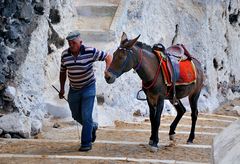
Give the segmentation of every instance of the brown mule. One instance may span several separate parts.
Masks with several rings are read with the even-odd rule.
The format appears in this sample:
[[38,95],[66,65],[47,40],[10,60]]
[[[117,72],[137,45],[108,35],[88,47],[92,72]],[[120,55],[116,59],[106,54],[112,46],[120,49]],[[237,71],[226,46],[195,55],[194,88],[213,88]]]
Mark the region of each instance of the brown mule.
[[197,119],[198,114],[197,103],[203,84],[203,71],[200,62],[194,58],[191,59],[195,66],[196,72],[196,79],[195,83],[184,85],[176,85],[176,92],[177,104],[173,104],[173,94],[169,92],[169,87],[165,85],[163,76],[162,71],[158,71],[161,64],[156,56],[152,51],[150,46],[137,41],[140,35],[134,39],[130,40],[128,39],[126,34],[123,32],[120,45],[113,55],[113,60],[108,70],[105,75],[105,78],[108,84],[115,82],[113,81],[124,73],[132,69],[135,69],[142,81],[145,87],[143,85],[143,90],[147,96],[147,100],[150,112],[151,130],[151,134],[149,144],[152,148],[157,150],[159,141],[158,132],[160,124],[161,116],[164,104],[164,99],[168,99],[172,103],[176,109],[177,113],[176,117],[170,126],[169,135],[170,139],[174,139],[175,131],[178,123],[186,111],[180,99],[188,96],[189,101],[191,109],[192,125],[190,134],[187,142],[192,143],[195,137],[195,127]]

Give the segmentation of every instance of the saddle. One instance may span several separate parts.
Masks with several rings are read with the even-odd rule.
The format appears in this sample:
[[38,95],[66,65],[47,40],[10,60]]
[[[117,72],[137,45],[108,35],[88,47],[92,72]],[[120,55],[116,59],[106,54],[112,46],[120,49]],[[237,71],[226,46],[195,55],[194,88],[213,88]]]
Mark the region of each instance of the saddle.
[[173,90],[173,102],[176,101],[175,88],[176,85],[186,85],[196,81],[196,76],[195,67],[194,65],[192,61],[191,62],[192,57],[183,44],[179,44],[171,46],[166,49],[165,48],[162,44],[155,44],[153,47],[153,51],[158,57],[160,62],[161,60],[162,62],[162,70],[166,86],[172,86]]

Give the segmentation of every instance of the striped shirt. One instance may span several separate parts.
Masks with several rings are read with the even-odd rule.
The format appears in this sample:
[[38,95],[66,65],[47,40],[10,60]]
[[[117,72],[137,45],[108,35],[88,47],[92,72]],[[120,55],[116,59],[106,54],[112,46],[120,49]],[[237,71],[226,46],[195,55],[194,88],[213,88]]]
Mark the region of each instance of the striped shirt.
[[81,45],[79,55],[75,58],[68,49],[64,50],[61,56],[61,64],[60,71],[63,72],[67,72],[70,83],[70,86],[75,89],[79,89],[83,88],[92,84],[96,81],[93,70],[93,63],[96,61],[104,61],[107,55],[104,51],[100,51],[95,48],[89,47],[87,47],[83,45]]

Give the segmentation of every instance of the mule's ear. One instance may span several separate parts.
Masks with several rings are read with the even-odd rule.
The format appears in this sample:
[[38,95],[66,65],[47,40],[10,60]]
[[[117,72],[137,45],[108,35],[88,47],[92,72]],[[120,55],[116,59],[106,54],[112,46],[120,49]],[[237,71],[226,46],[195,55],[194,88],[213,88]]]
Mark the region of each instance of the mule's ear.
[[121,43],[125,42],[127,40],[127,36],[125,32],[123,32],[121,39]]
[[140,33],[136,38],[129,41],[126,46],[129,48],[133,47],[135,43],[136,43],[138,39],[141,35]]

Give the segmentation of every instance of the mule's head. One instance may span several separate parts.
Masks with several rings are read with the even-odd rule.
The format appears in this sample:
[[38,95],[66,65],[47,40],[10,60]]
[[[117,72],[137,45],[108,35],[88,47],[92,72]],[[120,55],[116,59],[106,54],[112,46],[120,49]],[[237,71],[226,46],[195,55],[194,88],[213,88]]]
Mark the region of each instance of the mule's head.
[[114,82],[116,78],[117,78],[123,74],[124,72],[128,72],[132,68],[134,67],[133,55],[134,55],[132,48],[137,41],[140,36],[140,35],[134,39],[130,40],[128,39],[126,34],[123,32],[121,39],[120,45],[117,49],[113,54],[113,59],[111,64],[107,71],[105,73],[105,78],[106,82],[110,84]]

